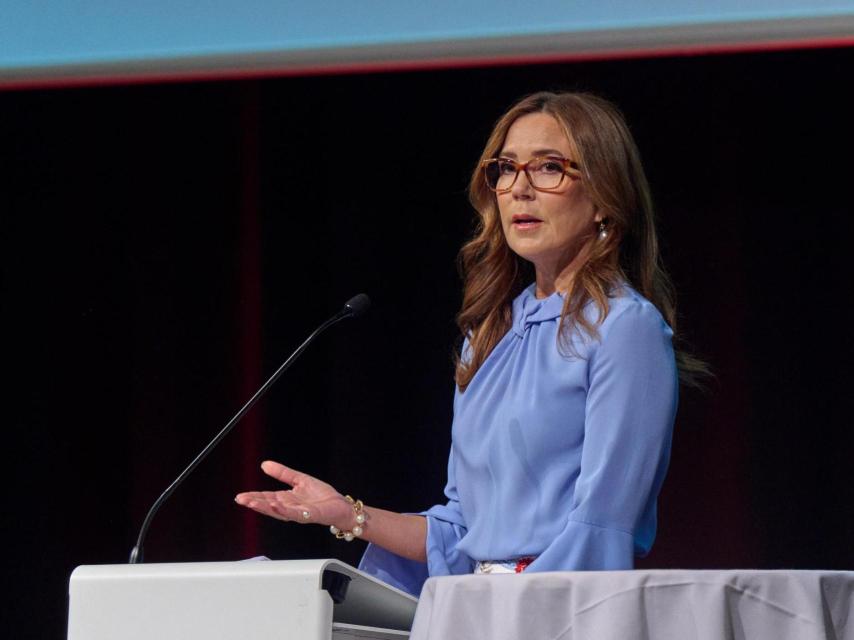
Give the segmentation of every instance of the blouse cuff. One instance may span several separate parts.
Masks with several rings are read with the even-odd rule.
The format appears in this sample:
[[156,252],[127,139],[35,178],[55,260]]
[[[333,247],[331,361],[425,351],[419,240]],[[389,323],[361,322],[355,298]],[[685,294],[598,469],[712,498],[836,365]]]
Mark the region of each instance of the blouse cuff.
[[573,520],[569,520],[565,528],[557,538],[526,568],[526,572],[539,571],[633,570],[634,546],[633,535],[626,531]]
[[359,564],[358,569],[386,583],[412,595],[418,597],[424,582],[428,576],[427,564],[402,557],[374,544],[369,544]]
[[422,513],[427,519],[427,529],[426,546],[427,564],[430,576],[456,575],[470,573],[474,570],[474,561],[458,549],[459,543],[467,531],[462,519],[462,515],[456,510],[446,505],[437,505]]
[[369,544],[359,564],[359,569],[393,586],[417,597],[420,593],[424,581],[430,576],[472,573],[475,563],[465,555],[457,550],[457,544],[466,532],[460,513],[451,507],[444,505],[437,505],[426,511],[419,514],[425,516],[427,521],[426,550],[427,564],[407,559],[374,544]]

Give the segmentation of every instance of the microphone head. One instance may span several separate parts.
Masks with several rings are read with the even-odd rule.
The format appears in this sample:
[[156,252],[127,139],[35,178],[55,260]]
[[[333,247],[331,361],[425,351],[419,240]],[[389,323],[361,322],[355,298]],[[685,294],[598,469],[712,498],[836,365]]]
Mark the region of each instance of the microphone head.
[[345,303],[343,312],[348,316],[353,317],[357,317],[363,315],[370,307],[371,303],[369,297],[363,293],[355,296]]

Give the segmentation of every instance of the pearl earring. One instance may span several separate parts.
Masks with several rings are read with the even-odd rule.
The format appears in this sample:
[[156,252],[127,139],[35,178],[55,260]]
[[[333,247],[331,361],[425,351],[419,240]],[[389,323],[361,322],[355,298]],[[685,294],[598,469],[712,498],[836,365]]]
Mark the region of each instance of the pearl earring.
[[599,222],[598,231],[598,235],[599,239],[604,241],[608,237],[608,233],[607,226],[604,220]]

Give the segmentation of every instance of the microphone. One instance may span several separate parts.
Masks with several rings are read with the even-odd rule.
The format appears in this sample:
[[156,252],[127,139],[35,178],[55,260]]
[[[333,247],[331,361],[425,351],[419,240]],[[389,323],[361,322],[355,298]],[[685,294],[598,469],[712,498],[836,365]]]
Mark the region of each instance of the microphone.
[[355,296],[346,302],[342,311],[342,313],[346,313],[351,317],[358,317],[365,314],[370,307],[370,299],[366,294],[362,293]]
[[370,308],[370,298],[363,293],[350,298],[338,313],[321,324],[288,358],[256,392],[204,449],[196,457],[188,466],[157,499],[147,513],[138,535],[137,541],[130,554],[129,565],[143,562],[143,543],[148,529],[154,516],[162,505],[192,472],[233,428],[319,334],[345,318],[362,316]]

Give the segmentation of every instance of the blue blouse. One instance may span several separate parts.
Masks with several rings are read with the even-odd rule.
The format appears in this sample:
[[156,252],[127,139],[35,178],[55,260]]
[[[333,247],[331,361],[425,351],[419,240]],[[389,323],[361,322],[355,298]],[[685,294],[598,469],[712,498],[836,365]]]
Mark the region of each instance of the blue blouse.
[[[537,300],[533,284],[513,301],[513,326],[495,347],[464,392],[456,391],[445,504],[427,510],[426,564],[406,560],[372,544],[368,546],[359,568],[416,596],[427,576],[471,573],[477,561],[537,556],[525,571],[632,569],[634,555],[644,555],[651,547],[656,531],[656,500],[666,472],[677,402],[678,381],[671,339],[673,333],[656,308],[631,288],[625,286],[610,299],[610,312],[599,327],[599,339],[573,334],[571,351],[558,346],[558,329],[564,298],[559,294]],[[592,302],[584,311],[595,323],[598,309]]]

